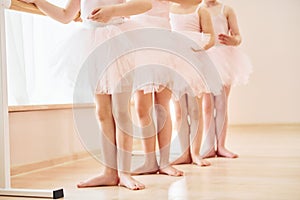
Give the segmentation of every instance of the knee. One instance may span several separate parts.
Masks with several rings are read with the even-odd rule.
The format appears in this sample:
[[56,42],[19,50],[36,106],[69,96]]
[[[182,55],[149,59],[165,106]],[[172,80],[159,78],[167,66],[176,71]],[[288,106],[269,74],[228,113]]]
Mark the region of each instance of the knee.
[[99,121],[102,122],[107,121],[105,120],[111,119],[112,115],[112,111],[110,106],[109,106],[105,108],[101,108],[97,107],[96,110],[96,115]]
[[155,105],[155,111],[157,118],[158,121],[164,121],[168,118],[170,118],[170,110],[167,108],[161,105]]
[[225,98],[220,98],[216,101],[215,106],[216,110],[219,111],[226,110],[227,106],[227,102]]
[[116,120],[126,120],[130,118],[130,115],[129,108],[128,108],[124,106],[125,107],[117,107],[113,109],[113,115]]
[[136,109],[137,116],[140,120],[141,119],[149,118],[150,114],[150,108],[144,107],[146,106],[138,105],[137,104]]

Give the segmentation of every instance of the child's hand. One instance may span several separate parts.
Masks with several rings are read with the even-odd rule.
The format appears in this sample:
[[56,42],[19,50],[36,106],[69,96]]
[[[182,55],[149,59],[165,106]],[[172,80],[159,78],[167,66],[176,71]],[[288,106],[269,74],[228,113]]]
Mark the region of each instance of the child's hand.
[[35,0],[17,0],[25,3],[35,3]]
[[73,20],[73,21],[78,22],[82,22],[81,13],[80,11],[79,11]]
[[111,6],[104,6],[106,7],[101,7],[94,10],[92,12],[88,17],[88,19],[99,22],[106,23],[113,17],[114,17],[114,8]]
[[224,34],[220,34],[219,33],[218,38],[221,44],[232,46],[236,46],[238,45],[238,41],[237,41],[236,37]]

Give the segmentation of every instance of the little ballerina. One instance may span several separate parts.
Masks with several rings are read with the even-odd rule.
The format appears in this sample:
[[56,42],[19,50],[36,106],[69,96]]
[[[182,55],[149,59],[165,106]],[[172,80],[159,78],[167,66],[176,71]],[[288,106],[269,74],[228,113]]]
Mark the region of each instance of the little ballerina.
[[216,156],[230,158],[238,158],[237,154],[232,152],[225,148],[225,141],[227,133],[228,121],[228,99],[230,92],[231,86],[247,83],[250,74],[252,70],[252,67],[250,62],[246,55],[237,47],[242,41],[235,12],[232,8],[223,4],[216,0],[204,0],[204,7],[211,13],[216,39],[216,44],[214,47],[207,51],[212,60],[217,67],[223,83],[223,91],[221,95],[216,95],[208,94],[204,96],[204,131],[205,139],[200,151],[202,156],[205,158],[215,157]]
[[[171,137],[172,131],[172,127],[169,104],[171,97],[171,92],[167,85],[169,85],[173,82],[172,77],[158,71],[154,71],[148,74],[153,78],[153,83],[162,83],[159,85],[149,85],[138,90],[135,97],[135,105],[139,122],[142,127],[142,134],[145,138],[143,141],[144,150],[146,154],[144,164],[138,168],[132,173],[136,174],[146,174],[157,173],[173,176],[182,176],[183,172],[175,168],[170,164],[169,159]],[[147,13],[133,17],[133,20],[139,22],[143,27],[150,28],[158,28],[170,30],[169,13],[169,7],[170,5],[168,1],[152,0],[153,8]],[[162,51],[144,50],[140,52],[136,52],[140,55],[141,60],[137,60],[137,65],[155,64],[174,67],[175,63],[170,55]],[[160,107],[155,109],[157,117],[158,132],[156,137],[156,132],[153,120],[152,120],[150,112],[153,103],[152,98],[154,99],[154,103]],[[156,138],[157,136],[160,152],[160,160],[158,165],[155,151],[156,143]],[[186,2],[186,4],[192,4],[199,3],[199,0],[170,0],[170,2]],[[152,92],[153,90],[154,98],[152,97]],[[161,119],[164,117],[165,122]]]
[[[210,92],[204,87],[202,80],[195,77],[194,73],[190,72],[184,77],[194,91],[194,98],[186,94],[180,97],[179,101],[175,101],[175,108],[177,123],[181,120],[181,126],[178,130],[178,135],[180,140],[181,146],[185,148],[181,157],[175,160],[172,164],[178,164],[193,163],[200,166],[208,166],[211,164],[207,161],[202,159],[200,155],[200,147],[202,139],[203,124],[202,121],[202,99],[203,93]],[[197,43],[204,51],[210,48],[214,45],[214,33],[210,15],[206,9],[199,6],[199,4],[193,5],[188,5],[184,3],[177,4],[173,3],[170,10],[170,15],[172,30],[181,33]],[[190,67],[182,62],[178,62],[177,68],[186,68],[187,71]],[[190,125],[188,124],[187,115],[190,117]],[[190,135],[192,135],[192,140],[191,142]],[[206,66],[210,68],[214,66]]]
[[[68,41],[66,41],[66,46],[63,50],[57,62],[60,70],[64,72],[66,77],[73,83],[76,81],[76,77],[81,66],[88,56],[95,48],[109,39],[121,33],[120,25],[124,26],[124,16],[128,16],[143,13],[152,8],[151,2],[147,0],[132,0],[128,2],[121,0],[105,0],[101,1],[93,0],[70,0],[65,8],[58,7],[44,0],[20,0],[27,3],[33,3],[46,15],[62,23],[68,23],[74,19],[79,11],[81,11],[82,27],[74,33]],[[132,147],[130,143],[131,139],[116,126],[112,110],[112,97],[115,80],[121,79],[125,70],[132,66],[126,66],[129,62],[123,62],[117,62],[113,70],[119,73],[106,73],[99,83],[95,92],[95,97],[97,117],[102,129],[101,137],[103,142],[108,139],[110,145],[105,143],[102,145],[104,164],[111,163],[108,165],[104,165],[104,170],[102,174],[82,182],[77,185],[80,188],[84,187],[107,186],[121,185],[130,189],[135,190],[144,189],[146,186],[130,176],[130,168],[123,171],[118,171],[117,161],[116,132],[121,135],[120,146],[126,151],[130,152]],[[119,161],[123,163],[128,163],[127,158],[123,158]],[[116,112],[123,112],[123,110],[119,110]],[[120,101],[116,100],[117,105]],[[116,107],[122,108],[121,105]]]

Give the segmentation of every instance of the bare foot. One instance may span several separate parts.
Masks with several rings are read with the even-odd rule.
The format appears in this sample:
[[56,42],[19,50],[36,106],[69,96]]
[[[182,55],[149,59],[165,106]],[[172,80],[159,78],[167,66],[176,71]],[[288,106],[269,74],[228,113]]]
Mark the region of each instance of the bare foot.
[[85,181],[83,181],[77,184],[77,187],[80,188],[92,187],[105,186],[117,186],[119,182],[119,179],[117,174],[112,174],[104,173],[104,174],[97,176],[91,178]]
[[190,164],[192,163],[192,159],[190,153],[188,152],[186,152],[170,164],[174,165],[185,164]]
[[161,174],[165,174],[170,176],[174,176],[178,177],[179,176],[183,176],[183,172],[171,166],[166,166],[168,167],[161,168],[159,169],[159,173]]
[[211,163],[204,159],[199,155],[195,156],[193,156],[193,164],[203,167],[210,166],[211,164]]
[[202,156],[203,159],[208,158],[213,158],[217,156],[215,149],[214,148],[210,150],[207,154]]
[[141,166],[134,170],[133,171],[131,174],[134,175],[142,175],[153,174],[157,174],[157,173],[159,169],[157,162],[158,161],[156,161],[152,163],[146,162]]
[[133,178],[132,177],[130,174],[124,173],[120,173],[120,181],[119,185],[127,188],[131,190],[141,190],[145,188],[145,185],[141,183]]
[[231,152],[225,148],[218,148],[217,152],[216,153],[218,157],[233,158],[238,158],[238,155],[232,152]]

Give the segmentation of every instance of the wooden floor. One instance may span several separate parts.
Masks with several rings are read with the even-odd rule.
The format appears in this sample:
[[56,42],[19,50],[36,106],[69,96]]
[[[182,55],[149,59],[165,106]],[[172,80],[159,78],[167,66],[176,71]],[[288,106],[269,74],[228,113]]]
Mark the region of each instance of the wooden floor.
[[[212,167],[201,168],[191,165],[187,165],[175,166],[185,172],[185,176],[178,178],[161,175],[157,175],[137,176],[136,178],[146,185],[146,189],[141,191],[133,191],[120,187],[104,187],[84,189],[78,189],[75,187],[76,183],[100,172],[102,168],[100,164],[91,158],[89,158],[51,168],[41,170],[12,177],[12,187],[17,188],[54,188],[63,187],[65,191],[65,199],[71,200],[130,199],[172,200],[203,199],[207,200],[214,199],[227,199],[231,200],[238,199],[264,200],[275,199],[289,200],[294,199],[300,199],[300,126],[240,126],[240,127],[230,127],[227,144],[235,152],[239,153],[240,158],[236,159],[229,159],[219,158],[209,159],[212,163]],[[7,199],[25,199],[23,198],[0,197],[0,200]],[[32,198],[34,200],[38,198]]]

